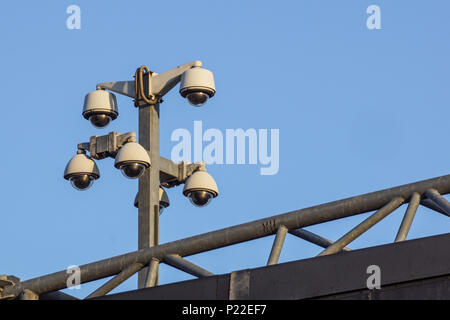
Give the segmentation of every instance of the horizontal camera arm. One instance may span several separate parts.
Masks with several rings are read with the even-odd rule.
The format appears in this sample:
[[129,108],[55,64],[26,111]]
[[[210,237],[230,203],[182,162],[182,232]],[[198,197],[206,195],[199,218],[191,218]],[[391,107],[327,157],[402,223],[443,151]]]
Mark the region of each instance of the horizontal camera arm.
[[130,142],[136,142],[136,132],[131,132],[123,134],[114,131],[109,133],[108,135],[100,136],[90,136],[90,143],[82,143],[78,144],[78,150],[88,150],[91,158],[98,159],[103,159],[109,157],[115,158],[118,151],[125,143]]
[[[153,95],[160,98],[172,89],[181,80],[181,76],[185,71],[194,67],[202,67],[202,62],[197,60],[197,61],[190,62],[172,69],[161,74],[153,73],[144,75],[144,81],[146,85],[144,89],[146,95]],[[126,81],[106,82],[97,84],[97,89],[107,90],[133,98],[135,98],[135,80],[130,81]]]
[[160,156],[160,163],[159,161],[160,169],[160,179],[162,187],[170,188],[184,183],[188,177],[201,168],[205,168],[205,162],[189,163],[183,161],[176,163],[170,160]]

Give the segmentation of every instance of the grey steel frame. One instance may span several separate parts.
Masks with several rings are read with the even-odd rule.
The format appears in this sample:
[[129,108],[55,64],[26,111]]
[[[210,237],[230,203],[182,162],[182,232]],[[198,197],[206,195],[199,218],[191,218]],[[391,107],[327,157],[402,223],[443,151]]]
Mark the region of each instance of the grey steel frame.
[[[213,274],[183,259],[184,257],[267,236],[277,234],[269,259],[268,264],[273,264],[277,263],[287,231],[295,235],[297,229],[325,222],[373,211],[379,210],[336,242],[330,245],[320,255],[336,253],[344,249],[346,245],[396,209],[403,203],[410,203],[395,241],[401,241],[405,239],[420,198],[422,203],[427,203],[427,207],[432,207],[446,216],[450,216],[450,203],[441,195],[450,193],[450,175],[430,179],[353,197],[286,213],[179,240],[172,242],[142,249],[138,251],[87,264],[80,267],[82,283],[117,275],[88,297],[97,296],[105,294],[144,266],[152,266],[143,281],[154,287],[157,267],[160,262],[169,264],[191,274],[202,277]],[[17,297],[27,289],[38,295],[66,288],[67,272],[63,270],[58,272],[3,287],[0,297]],[[312,242],[323,246],[326,240],[317,235]]]

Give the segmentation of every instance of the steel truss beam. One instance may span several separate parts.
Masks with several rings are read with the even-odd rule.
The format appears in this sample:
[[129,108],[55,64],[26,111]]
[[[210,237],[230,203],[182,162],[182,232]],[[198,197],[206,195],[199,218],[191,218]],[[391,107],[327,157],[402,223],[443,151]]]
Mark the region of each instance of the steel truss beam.
[[[296,229],[372,211],[378,210],[390,203],[390,206],[396,206],[398,201],[393,199],[404,199],[408,201],[415,192],[422,196],[430,189],[436,190],[429,194],[440,201],[439,205],[445,204],[442,197],[437,197],[436,192],[440,195],[450,193],[450,175],[439,177],[353,197],[286,213],[210,232],[125,254],[80,266],[81,276],[81,283],[84,283],[119,274],[127,267],[138,264],[147,265],[153,258],[163,262],[165,257],[172,254],[184,257],[275,234],[282,225],[289,230]],[[68,275],[65,270],[4,287],[1,296],[18,296],[27,289],[39,294],[50,292],[66,288]]]

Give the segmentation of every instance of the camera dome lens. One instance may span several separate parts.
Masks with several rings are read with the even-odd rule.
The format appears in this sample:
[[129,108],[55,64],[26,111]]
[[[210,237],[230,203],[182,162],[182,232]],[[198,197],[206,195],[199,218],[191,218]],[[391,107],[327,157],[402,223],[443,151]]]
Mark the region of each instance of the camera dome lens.
[[105,114],[94,114],[89,117],[89,121],[90,121],[92,125],[98,128],[103,128],[107,126],[110,122],[111,121],[111,117]]
[[186,95],[186,97],[191,105],[197,107],[199,107],[205,104],[207,101],[209,97],[208,95],[202,92],[191,92]]
[[91,176],[87,174],[83,174],[79,175],[76,175],[72,176],[69,180],[73,188],[77,190],[82,191],[89,189],[92,185],[95,179]]
[[188,196],[190,200],[190,201],[194,206],[201,207],[207,206],[211,201],[212,197],[213,199],[213,194],[207,191],[204,191],[199,190],[195,191],[192,191]]
[[120,166],[120,169],[123,175],[127,178],[132,179],[136,179],[140,177],[144,172],[146,168],[147,167],[143,164],[139,163],[125,163]]

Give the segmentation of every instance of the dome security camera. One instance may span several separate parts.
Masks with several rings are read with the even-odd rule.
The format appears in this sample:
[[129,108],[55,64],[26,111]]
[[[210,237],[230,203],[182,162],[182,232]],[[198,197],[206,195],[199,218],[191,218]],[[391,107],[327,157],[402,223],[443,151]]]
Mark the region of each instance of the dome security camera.
[[[165,208],[169,207],[170,206],[170,202],[167,194],[164,188],[160,187],[159,188],[159,215],[161,215]],[[137,209],[139,206],[139,200],[138,202],[139,193],[137,193],[134,201],[134,205]]]
[[91,187],[94,181],[100,177],[99,169],[96,164],[91,158],[87,157],[84,152],[80,152],[71,159],[67,165],[64,172],[64,179],[69,180],[72,186],[76,189],[82,191],[86,190]]
[[218,197],[218,188],[216,183],[212,177],[205,171],[200,169],[192,174],[186,181],[184,187],[183,191],[183,195],[189,198],[190,202],[195,206],[199,207],[203,207],[209,204],[213,198]]
[[136,142],[128,142],[120,149],[115,158],[115,162],[114,166],[121,170],[122,174],[127,178],[132,179],[136,179],[140,177],[144,172],[146,168],[150,167],[150,160],[149,156],[147,152],[141,145]]
[[169,197],[164,189],[165,188],[160,187],[159,190],[159,214],[161,215],[165,208],[169,207],[170,205]]
[[182,75],[180,87],[180,93],[182,97],[187,98],[190,104],[196,107],[199,107],[205,104],[209,98],[213,97],[216,91],[215,88],[213,73],[209,70],[199,67],[195,67],[185,71]]
[[118,115],[118,111],[117,102],[115,95],[111,93],[104,90],[97,90],[87,94],[85,98],[83,110],[82,114],[84,118],[90,121],[93,126],[99,128],[103,128],[107,126],[112,120],[116,119]]

